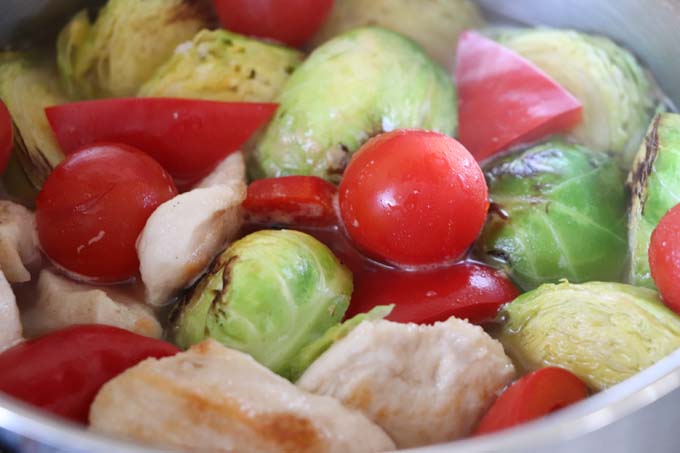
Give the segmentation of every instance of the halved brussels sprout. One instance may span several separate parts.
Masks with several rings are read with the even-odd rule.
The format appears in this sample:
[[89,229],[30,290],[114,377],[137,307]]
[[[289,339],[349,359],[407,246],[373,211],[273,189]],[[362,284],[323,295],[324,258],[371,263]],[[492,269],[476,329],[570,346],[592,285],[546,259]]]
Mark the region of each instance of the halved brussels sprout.
[[201,29],[209,25],[211,17],[209,8],[202,2],[191,0],[110,0],[99,12],[96,21],[92,24],[86,10],[76,14],[60,33],[57,43],[57,60],[63,84],[69,94],[76,97],[121,97],[135,95],[139,88],[165,60],[169,58],[177,45],[191,38]]
[[502,267],[523,289],[528,290],[546,282],[556,282],[564,278],[577,282],[593,280],[618,280],[621,276],[626,255],[625,224],[626,199],[623,177],[616,163],[604,154],[559,141],[552,141],[494,161],[485,172],[489,188],[490,209],[488,219],[477,245],[477,251],[486,262]]
[[54,68],[44,64],[45,59],[38,56],[28,56],[22,53],[6,52],[0,54],[0,98],[6,105],[11,115],[15,128],[15,140],[14,153],[24,172],[34,187],[39,189],[54,167],[63,159],[64,155],[48,122],[43,108],[67,102],[67,98],[60,92]]
[[331,14],[322,28],[312,40],[312,45],[316,46],[341,33],[360,26],[375,25],[401,33],[419,43],[430,56],[450,71],[454,70],[456,44],[459,34],[466,29],[483,27],[484,21],[481,12],[473,1],[465,0],[335,0]]
[[200,280],[177,307],[173,316],[174,339],[179,346],[186,348],[209,336],[229,347],[248,353],[261,363],[279,374],[289,375],[289,362],[305,348],[342,319],[347,308],[352,290],[352,275],[337,259],[327,247],[309,235],[300,232],[283,230],[275,231],[266,230],[250,234],[233,244],[217,258],[210,272]]
[[671,113],[661,113],[655,117],[635,159],[628,182],[632,197],[628,223],[629,254],[626,276],[628,282],[635,285],[656,288],[651,276],[648,258],[648,250],[652,232],[667,211],[680,202],[680,129],[680,115]]
[[619,154],[624,168],[629,168],[635,153],[658,103],[653,85],[645,72],[632,54],[607,38],[589,35],[570,30],[538,28],[534,29],[504,29],[490,32],[499,42],[519,53],[542,69],[583,103],[583,122],[569,134],[569,138],[592,149]]
[[164,65],[159,68],[151,79],[142,86],[139,95],[146,96],[184,97],[224,101],[268,102],[273,100],[278,94],[287,79],[302,61],[304,55],[296,50],[246,37],[223,30],[203,30],[191,41],[178,46],[174,54]]
[[256,145],[249,168],[252,177],[269,177],[299,174],[319,176],[332,182],[338,182],[351,155],[369,138],[380,133],[400,128],[423,128],[453,135],[457,124],[456,92],[451,80],[441,67],[428,58],[417,44],[398,34],[384,29],[370,27],[357,29],[334,38],[315,50],[287,81],[278,99],[280,106],[272,122]]
[[663,304],[653,290],[616,283],[592,282],[580,285],[563,282],[557,285],[547,284],[522,295],[503,309],[501,316],[505,322],[499,339],[509,354],[529,371],[552,365],[562,367],[576,374],[595,390],[605,389],[622,381],[655,363],[680,347],[680,318]]
[[294,383],[313,362],[334,344],[345,337],[356,327],[364,321],[370,321],[383,319],[389,315],[395,305],[388,306],[377,306],[365,313],[360,313],[340,324],[337,324],[328,329],[323,335],[303,348],[288,364],[286,374]]

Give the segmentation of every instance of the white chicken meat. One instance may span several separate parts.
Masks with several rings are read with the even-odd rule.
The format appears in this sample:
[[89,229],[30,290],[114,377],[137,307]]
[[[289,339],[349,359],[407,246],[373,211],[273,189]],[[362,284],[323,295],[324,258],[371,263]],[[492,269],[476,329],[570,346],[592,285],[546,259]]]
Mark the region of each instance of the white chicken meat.
[[175,448],[188,451],[264,452],[339,452],[373,452],[394,449],[394,444],[384,432],[360,413],[347,409],[333,398],[308,394],[258,363],[248,355],[227,348],[213,340],[206,340],[183,353],[167,358],[146,360],[105,384],[92,404],[90,414],[90,428],[97,432],[149,443],[164,448]]
[[0,268],[8,281],[13,283],[26,282],[31,279],[30,268],[38,265],[40,261],[40,254],[38,246],[37,233],[34,214],[24,207],[18,204],[5,200],[0,200]]
[[449,441],[465,436],[470,432],[505,386],[510,383],[515,374],[513,366],[500,344],[478,327],[453,317],[445,322],[428,325],[402,324],[382,320],[362,323],[344,338],[336,343],[310,366],[297,383],[300,388],[318,394],[334,397],[349,408],[360,410],[388,433],[400,449]]
[[2,272],[0,272],[0,352],[18,343],[22,338],[22,327],[14,293],[9,283]]
[[26,334],[30,336],[38,336],[76,324],[104,324],[118,327],[149,337],[158,338],[162,337],[162,328],[150,307],[144,304],[141,297],[137,299],[130,293],[115,287],[96,287],[73,281],[58,275],[49,270],[43,270],[38,280],[37,295],[34,302],[21,314]]

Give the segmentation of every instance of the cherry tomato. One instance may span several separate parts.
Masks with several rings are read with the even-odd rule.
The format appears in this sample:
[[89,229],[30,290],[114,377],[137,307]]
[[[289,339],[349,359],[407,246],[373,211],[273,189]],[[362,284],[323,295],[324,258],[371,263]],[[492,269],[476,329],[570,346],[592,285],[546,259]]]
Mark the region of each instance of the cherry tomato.
[[542,417],[588,397],[588,388],[578,377],[566,370],[556,367],[546,367],[526,375],[511,385],[495,402],[483,418],[476,429],[474,435],[486,434],[505,429]]
[[212,171],[216,165],[232,152],[238,150],[257,129],[269,120],[277,108],[277,104],[265,103],[234,103],[187,99],[157,98],[134,98],[130,99],[108,99],[70,103],[46,108],[46,114],[62,149],[68,154],[85,146],[100,142],[112,142],[128,144],[146,152],[161,164],[173,177],[180,188],[187,188]]
[[481,264],[465,262],[445,268],[431,271],[411,272],[381,268],[355,274],[355,287],[346,317],[351,317],[359,313],[366,312],[378,305],[395,304],[394,309],[387,319],[397,322],[427,324],[445,320],[452,316],[478,324],[493,320],[501,306],[512,301],[519,295],[519,291],[503,273]]
[[89,408],[101,386],[111,379],[144,359],[152,357],[159,358],[173,355],[180,351],[177,347],[163,341],[138,335],[119,328],[102,325],[83,325],[66,328],[20,344],[0,353],[0,391],[18,399],[79,423],[87,424]]
[[0,173],[3,173],[8,164],[13,144],[13,126],[10,114],[4,103],[0,99]]
[[137,274],[139,265],[135,247],[136,240],[150,215],[158,205],[174,197],[177,192],[170,176],[149,156],[130,146],[117,144],[100,144],[85,148],[67,157],[47,179],[37,199],[36,217],[39,239],[43,250],[53,262],[67,271],[99,282],[114,282],[127,280]]
[[243,34],[276,40],[296,47],[303,44],[314,35],[326,20],[333,6],[333,0],[214,0],[215,8],[222,24],[226,29]]
[[680,315],[680,205],[676,205],[666,213],[652,233],[649,249],[649,263],[652,277],[666,305]]
[[452,138],[438,133],[420,130],[399,130],[377,136],[364,144],[348,165],[339,188],[339,202],[341,218],[350,237],[364,252],[375,259],[402,266],[416,266],[452,261],[461,257],[478,235],[484,223],[488,206],[486,181],[478,164],[462,145]]
[[457,50],[456,79],[459,97],[459,139],[480,162],[501,151],[517,144],[534,142],[549,135],[568,131],[581,121],[582,105],[577,99],[536,66],[513,51],[477,33],[469,31],[461,34]]
[[335,186],[320,178],[312,176],[285,176],[287,177],[271,178],[257,180],[250,184],[247,191],[247,197],[243,204],[250,222],[263,224],[322,226],[336,224],[336,216],[333,204],[333,197],[337,191]]

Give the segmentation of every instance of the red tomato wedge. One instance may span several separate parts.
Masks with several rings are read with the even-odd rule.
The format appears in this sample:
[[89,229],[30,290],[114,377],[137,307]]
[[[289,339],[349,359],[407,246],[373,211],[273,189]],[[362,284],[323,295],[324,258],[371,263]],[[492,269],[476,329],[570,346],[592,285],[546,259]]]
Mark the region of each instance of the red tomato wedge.
[[511,385],[495,402],[480,422],[473,435],[482,435],[509,428],[544,416],[584,399],[588,397],[588,388],[578,377],[566,370],[556,367],[546,367],[526,375]]
[[680,314],[680,272],[680,205],[676,205],[665,214],[652,233],[648,253],[649,264],[652,277],[666,305],[675,312]]
[[463,262],[449,267],[431,271],[411,272],[382,268],[355,274],[355,287],[347,314],[348,318],[360,313],[369,311],[373,306],[395,304],[394,309],[387,319],[397,322],[427,324],[445,320],[452,316],[468,320],[473,323],[481,323],[493,320],[500,307],[516,298],[520,294],[512,282],[501,272],[477,263]]
[[9,160],[9,159],[13,145],[13,126],[10,114],[4,103],[0,99],[0,173],[4,172]]
[[84,146],[99,142],[113,142],[131,145],[149,154],[169,172],[179,186],[185,188],[209,173],[219,162],[232,152],[238,150],[255,131],[269,120],[277,108],[277,103],[233,103],[199,100],[164,98],[120,98],[78,102],[46,108],[47,117],[63,150],[68,154]]
[[292,46],[299,46],[305,43],[323,24],[327,18],[333,6],[334,0],[213,0],[215,9],[223,26],[229,30],[243,34],[276,40]]
[[333,204],[333,199],[337,191],[336,187],[323,179],[312,176],[285,176],[287,177],[271,178],[257,180],[249,185],[246,199],[243,204],[249,221],[253,223],[275,225],[292,225],[327,226],[335,224],[337,220]]
[[583,107],[577,99],[535,65],[511,50],[475,32],[467,31],[460,35],[457,52],[456,72],[455,76],[459,95],[459,141],[481,162],[497,153],[515,145],[534,142],[549,135],[567,132],[581,121]]
[[143,360],[152,357],[159,358],[173,355],[179,351],[178,347],[163,341],[146,337],[119,328],[103,325],[83,325],[66,328],[20,344],[0,353],[0,391],[18,399],[79,423],[87,424],[90,406],[101,386],[114,377]]

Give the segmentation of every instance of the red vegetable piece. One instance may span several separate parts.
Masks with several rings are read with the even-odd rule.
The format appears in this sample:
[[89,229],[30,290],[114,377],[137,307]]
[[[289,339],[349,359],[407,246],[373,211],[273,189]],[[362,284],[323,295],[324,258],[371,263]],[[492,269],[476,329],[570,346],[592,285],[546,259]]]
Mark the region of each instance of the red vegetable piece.
[[254,223],[274,225],[319,226],[328,226],[336,223],[336,216],[333,204],[333,198],[337,191],[335,186],[320,178],[312,176],[285,176],[287,177],[271,178],[257,180],[249,185],[246,199],[243,204],[249,220]]
[[226,29],[242,34],[272,39],[297,47],[305,43],[323,24],[327,18],[333,6],[333,0],[214,0],[214,6],[222,24]]
[[482,435],[509,428],[544,416],[584,399],[588,397],[588,388],[579,378],[572,373],[564,369],[556,367],[546,367],[526,375],[511,385],[495,402],[482,419],[473,435]]
[[101,386],[111,379],[144,359],[152,357],[159,358],[173,355],[180,351],[177,347],[163,341],[146,337],[115,327],[100,325],[82,325],[68,328],[22,343],[0,354],[0,391],[25,402],[76,422],[87,424],[89,408]]
[[582,106],[577,99],[536,66],[513,51],[475,32],[467,31],[460,35],[457,52],[456,79],[459,97],[459,140],[481,162],[497,153],[515,145],[534,142],[548,135],[567,132],[581,122]]
[[666,305],[680,315],[680,205],[676,205],[666,213],[652,233],[648,254],[651,273],[653,279]]
[[4,172],[9,160],[9,159],[13,145],[13,126],[10,114],[4,103],[0,99],[0,173]]
[[45,112],[63,150],[68,154],[84,146],[99,142],[114,142],[127,144],[136,147],[152,156],[172,175],[179,187],[186,188],[208,174],[226,156],[239,149],[255,131],[269,120],[277,108],[275,103],[233,103],[199,100],[163,98],[123,98],[76,102],[47,108]]
[[36,219],[39,239],[42,248],[52,261],[67,271],[98,282],[122,282],[138,274],[139,263],[135,244],[138,236],[152,213],[159,205],[175,196],[177,192],[171,178],[160,165],[149,156],[130,146],[117,144],[99,144],[84,149],[70,155],[49,175],[37,199]]
[[485,221],[488,207],[487,188],[482,171],[470,153],[455,139],[435,132],[420,130],[398,130],[374,137],[362,146],[347,166],[339,190],[339,206],[343,224],[353,242],[369,256],[377,260],[401,266],[415,266],[444,263],[459,259],[477,237]]
[[452,316],[468,320],[473,323],[481,323],[493,320],[500,307],[516,298],[520,293],[510,280],[501,272],[481,264],[465,262],[445,268],[431,271],[411,272],[382,268],[355,274],[355,287],[347,314],[348,318],[359,313],[365,312],[378,305],[395,304],[394,309],[387,319],[397,322],[427,324],[445,320]]

